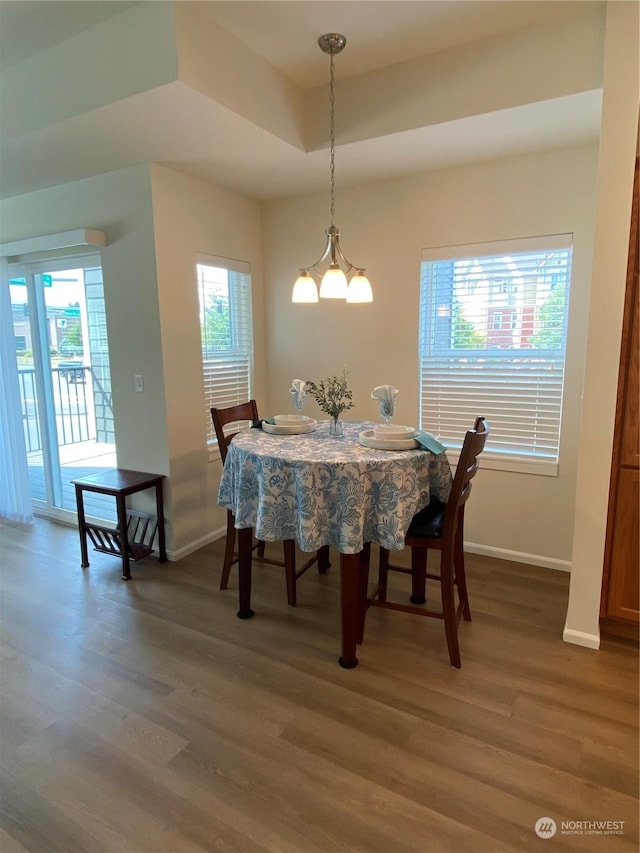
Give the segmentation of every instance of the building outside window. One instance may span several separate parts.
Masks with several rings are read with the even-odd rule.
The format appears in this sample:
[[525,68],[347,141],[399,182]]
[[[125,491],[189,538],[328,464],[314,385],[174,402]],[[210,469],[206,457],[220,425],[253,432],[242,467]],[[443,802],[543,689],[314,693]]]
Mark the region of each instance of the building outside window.
[[420,327],[420,427],[436,434],[447,447],[460,448],[465,432],[479,415],[487,417],[492,430],[483,459],[493,460],[493,467],[556,475],[559,456],[572,250],[571,235],[553,235],[544,237],[425,250],[422,257]]

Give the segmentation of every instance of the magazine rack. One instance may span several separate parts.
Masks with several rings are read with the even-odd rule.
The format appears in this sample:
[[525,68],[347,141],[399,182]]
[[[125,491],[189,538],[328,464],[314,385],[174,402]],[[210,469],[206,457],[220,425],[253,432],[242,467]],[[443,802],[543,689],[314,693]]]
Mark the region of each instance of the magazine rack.
[[[163,501],[163,476],[120,469],[108,469],[97,474],[73,480],[75,484],[81,552],[81,564],[84,569],[89,566],[87,543],[88,535],[96,551],[121,557],[123,566],[123,580],[131,579],[130,561],[138,561],[154,552],[154,541],[157,535],[159,561],[166,562],[166,552]],[[115,497],[117,510],[117,524],[115,528],[88,522],[85,517],[83,494],[85,490]],[[154,487],[156,498],[156,515],[126,508],[126,496]]]

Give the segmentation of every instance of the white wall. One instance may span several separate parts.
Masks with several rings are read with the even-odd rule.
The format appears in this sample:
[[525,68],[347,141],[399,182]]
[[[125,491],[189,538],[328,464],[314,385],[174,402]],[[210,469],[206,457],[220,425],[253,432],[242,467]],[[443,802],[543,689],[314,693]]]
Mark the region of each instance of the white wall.
[[[260,205],[241,196],[155,165],[129,168],[0,202],[3,242],[83,227],[106,231],[108,245],[101,252],[108,328],[118,466],[168,475],[166,490],[167,537],[170,559],[189,552],[219,534],[226,516],[215,504],[221,468],[219,458],[209,460],[206,447],[199,321],[195,273],[196,254],[203,252],[249,261],[252,271],[256,366],[256,395],[261,408],[266,403]],[[134,392],[134,374],[144,377],[144,394]],[[148,503],[146,494],[133,501],[142,507]]]
[[604,92],[600,152],[598,167],[596,231],[594,245],[592,294],[589,317],[582,427],[579,449],[579,460],[572,559],[573,567],[568,610],[564,633],[565,640],[592,647],[599,647],[599,613],[608,506],[611,460],[628,249],[634,162],[637,144],[640,89],[638,3],[608,3],[605,47]]
[[[108,329],[118,463],[121,467],[163,474],[169,474],[166,431],[164,383],[159,318],[149,167],[145,165],[106,174],[2,201],[0,206],[3,240],[19,239],[86,227],[105,231],[108,245],[101,250]],[[145,394],[135,394],[133,374],[143,374]]]
[[43,128],[52,123],[60,123],[91,110],[175,80],[177,76],[173,4],[164,2],[144,2],[127,9],[120,14],[72,36],[26,61],[4,70],[2,74],[2,119],[7,140],[17,139],[23,133]]
[[179,556],[210,540],[213,533],[224,527],[226,515],[215,503],[222,468],[217,452],[210,460],[205,441],[205,415],[200,333],[195,271],[197,254],[205,253],[246,261],[251,264],[255,359],[255,394],[260,411],[265,405],[265,360],[261,222],[259,204],[249,199],[154,164],[152,168],[153,212],[157,252],[158,288],[164,381],[167,404],[166,419],[171,488],[172,550]]
[[[340,80],[336,88],[337,116],[336,139],[339,144],[394,134],[414,128],[432,127],[472,116],[483,117],[488,124],[493,123],[496,114],[503,110],[600,89],[602,72],[603,7],[599,2],[588,5],[565,3],[565,17],[541,24],[460,45]],[[328,126],[326,120],[327,84],[308,91],[305,102],[305,127],[308,149],[327,145]]]
[[[289,298],[298,267],[314,262],[322,251],[324,231],[328,224],[328,201],[325,193],[268,203],[264,205],[269,395],[270,411],[287,411],[291,406],[288,389],[293,378],[319,379],[348,365],[356,406],[349,414],[355,419],[377,418],[377,408],[369,393],[374,386],[388,382],[399,389],[397,421],[415,425],[418,415],[418,330],[420,258],[422,248],[566,232],[574,233],[574,253],[563,428],[558,478],[482,470],[466,520],[466,539],[481,551],[568,569],[571,553],[579,428],[594,225],[597,148],[588,146],[493,162],[345,189],[338,188],[336,207],[343,251],[353,263],[365,265],[374,289],[374,303],[366,305],[324,302],[314,305],[293,305]],[[318,412],[312,402],[307,405],[310,415]]]

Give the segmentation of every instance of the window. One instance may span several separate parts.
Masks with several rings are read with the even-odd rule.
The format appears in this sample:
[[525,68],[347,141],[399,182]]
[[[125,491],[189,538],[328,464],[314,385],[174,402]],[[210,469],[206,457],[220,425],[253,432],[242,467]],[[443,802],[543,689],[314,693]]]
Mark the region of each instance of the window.
[[207,442],[215,442],[215,436],[210,411],[211,406],[224,407],[249,400],[252,396],[253,374],[253,341],[250,268],[248,263],[218,257],[201,255],[198,259],[197,270],[204,382],[205,419]]
[[556,475],[559,453],[569,293],[572,254],[570,234],[423,251],[421,274],[420,346],[420,426],[436,434],[449,448],[460,448],[463,435],[478,415],[486,416],[492,429],[484,456],[491,467]]

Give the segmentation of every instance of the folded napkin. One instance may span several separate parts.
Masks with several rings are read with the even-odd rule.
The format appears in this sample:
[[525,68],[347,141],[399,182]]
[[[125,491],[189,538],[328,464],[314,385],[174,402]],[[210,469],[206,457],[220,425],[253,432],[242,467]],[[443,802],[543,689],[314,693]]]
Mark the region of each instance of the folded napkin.
[[303,408],[306,396],[306,381],[298,379],[294,379],[292,382],[291,388],[289,389],[293,399],[293,404],[296,409],[300,410]]
[[426,432],[416,433],[414,438],[423,448],[428,450],[436,455],[438,455],[446,451],[446,447],[439,442],[434,436]]
[[372,389],[371,398],[379,400],[379,406],[382,417],[391,417],[395,414],[396,400],[397,394],[399,393],[397,389],[390,385],[382,385]]

